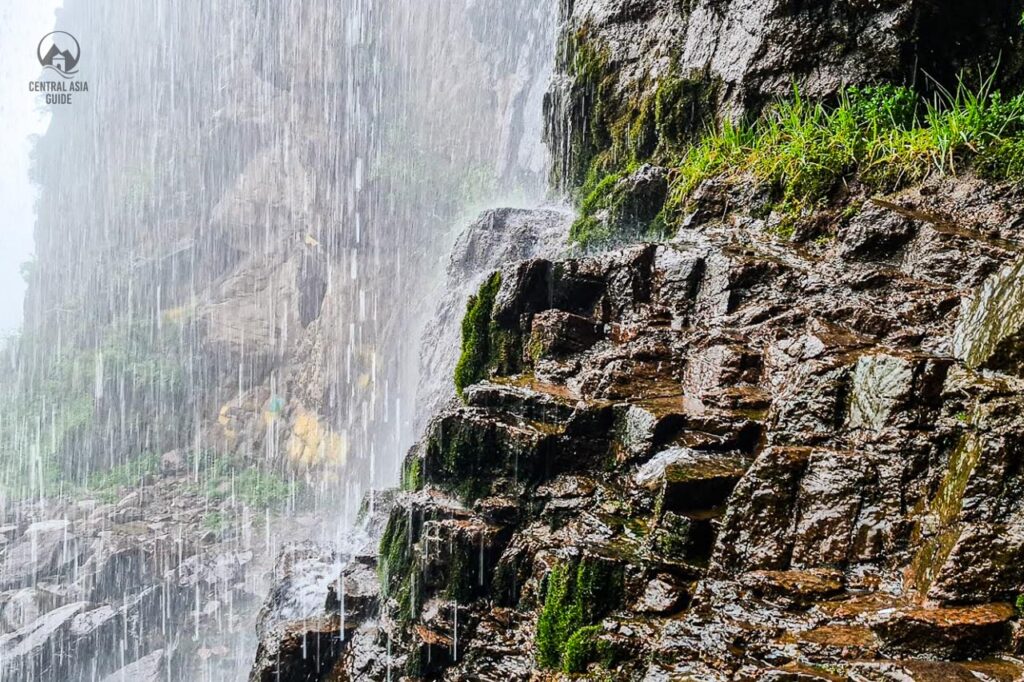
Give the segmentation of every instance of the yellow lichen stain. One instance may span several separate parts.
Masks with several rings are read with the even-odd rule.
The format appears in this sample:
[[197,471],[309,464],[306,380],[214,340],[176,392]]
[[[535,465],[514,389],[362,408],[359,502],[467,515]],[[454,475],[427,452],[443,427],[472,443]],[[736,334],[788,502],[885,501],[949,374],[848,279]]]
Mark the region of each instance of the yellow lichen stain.
[[231,440],[237,438],[237,433],[232,426],[233,418],[231,414],[233,407],[233,403],[227,402],[220,408],[217,421],[221,427],[224,437]]
[[185,321],[193,312],[191,305],[183,305],[161,311],[162,321],[171,324],[179,324]]
[[295,411],[291,426],[291,433],[286,445],[286,451],[290,463],[297,466],[310,467],[337,467],[345,464],[348,448],[348,444],[344,434],[337,433],[322,424],[315,414],[300,406]]
[[[941,484],[929,506],[939,531],[924,541],[912,561],[908,573],[909,582],[922,595],[926,594],[960,537],[961,528],[959,520],[968,483],[981,457],[982,444],[974,433],[966,433],[962,437],[951,457]],[[920,520],[919,520],[913,534],[920,538]]]

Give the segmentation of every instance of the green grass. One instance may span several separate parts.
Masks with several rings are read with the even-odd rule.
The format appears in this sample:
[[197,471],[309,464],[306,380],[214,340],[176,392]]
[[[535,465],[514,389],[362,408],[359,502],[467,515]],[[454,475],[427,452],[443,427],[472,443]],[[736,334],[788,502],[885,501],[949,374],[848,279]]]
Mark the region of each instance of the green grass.
[[710,132],[701,142],[684,151],[672,165],[672,186],[666,209],[668,224],[675,226],[686,211],[693,192],[703,182],[712,178],[750,175],[774,189],[777,208],[792,215],[825,203],[842,183],[857,181],[870,191],[890,192],[936,175],[955,175],[971,168],[994,180],[1024,179],[1024,95],[1008,99],[992,89],[992,76],[974,90],[962,84],[954,92],[942,91],[932,99],[922,99],[909,89],[890,85],[847,90],[835,106],[809,100],[795,90],[792,98],[774,105],[752,124],[737,125],[726,122]]
[[158,474],[160,470],[160,457],[153,454],[145,454],[114,467],[106,471],[93,473],[88,479],[85,486],[77,491],[80,496],[87,495],[94,495],[107,503],[119,500],[124,489],[133,489],[139,487],[145,478]]
[[[692,121],[707,108],[696,104],[708,98],[693,82],[671,78],[655,92],[653,140],[626,153],[613,135],[604,151],[591,153],[590,167],[575,191],[580,216],[571,229],[571,240],[583,246],[600,246],[617,241],[660,238],[673,233],[690,210],[694,191],[706,180],[751,178],[770,189],[771,208],[779,212],[783,221],[777,232],[784,236],[791,233],[793,221],[832,200],[842,186],[857,185],[866,193],[891,192],[937,175],[956,175],[969,170],[994,181],[1024,180],[1024,95],[1005,97],[993,87],[995,73],[972,88],[963,79],[954,91],[938,88],[934,96],[926,99],[907,87],[884,85],[847,88],[834,103],[810,100],[795,88],[791,97],[773,104],[752,122],[725,121],[706,128],[704,136],[693,137],[676,120]],[[628,186],[622,181],[645,161],[669,168],[671,184],[664,205],[648,207],[645,213],[621,208],[629,204]],[[634,117],[640,121],[653,106],[643,103],[634,105]],[[668,97],[666,91],[682,93]]]
[[222,501],[233,496],[235,500],[249,507],[263,509],[271,508],[284,504],[292,491],[292,486],[280,474],[263,469],[258,466],[239,461],[229,456],[209,451],[201,453],[198,460],[193,459],[192,468],[199,481],[194,485],[195,492],[213,501]]
[[203,516],[201,524],[204,529],[216,532],[220,532],[229,526],[232,520],[230,516],[218,510],[207,513]]

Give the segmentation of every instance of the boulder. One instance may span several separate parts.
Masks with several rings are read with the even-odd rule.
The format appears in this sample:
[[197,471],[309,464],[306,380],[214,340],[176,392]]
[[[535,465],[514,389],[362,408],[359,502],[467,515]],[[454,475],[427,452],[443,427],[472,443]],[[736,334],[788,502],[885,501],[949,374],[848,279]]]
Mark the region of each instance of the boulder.
[[88,608],[88,602],[75,602],[57,608],[42,615],[33,622],[14,632],[0,637],[0,670],[5,678],[22,679],[65,679],[70,661],[60,653],[69,646],[72,626],[77,615]]
[[73,565],[79,557],[81,549],[78,538],[72,531],[69,522],[63,518],[32,523],[22,536],[8,546],[0,571],[0,587],[19,587],[60,572],[64,569]]

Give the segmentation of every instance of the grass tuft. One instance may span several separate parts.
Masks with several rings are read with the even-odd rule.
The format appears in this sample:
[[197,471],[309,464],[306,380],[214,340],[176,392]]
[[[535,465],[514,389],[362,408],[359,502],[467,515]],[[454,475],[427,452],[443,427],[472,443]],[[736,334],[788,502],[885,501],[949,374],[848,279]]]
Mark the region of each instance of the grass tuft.
[[828,200],[842,183],[856,180],[872,191],[893,191],[936,175],[954,175],[971,168],[994,180],[1024,179],[1024,94],[1007,100],[993,88],[991,75],[976,89],[968,88],[962,80],[955,92],[942,90],[931,100],[922,99],[910,89],[889,85],[848,89],[834,106],[808,100],[795,89],[791,99],[776,103],[752,124],[739,125],[726,122],[709,132],[701,142],[686,150],[672,168],[672,184],[666,208],[667,222],[674,228],[686,210],[691,196],[700,183],[713,178],[748,174],[772,187],[777,197],[776,207],[793,216]]

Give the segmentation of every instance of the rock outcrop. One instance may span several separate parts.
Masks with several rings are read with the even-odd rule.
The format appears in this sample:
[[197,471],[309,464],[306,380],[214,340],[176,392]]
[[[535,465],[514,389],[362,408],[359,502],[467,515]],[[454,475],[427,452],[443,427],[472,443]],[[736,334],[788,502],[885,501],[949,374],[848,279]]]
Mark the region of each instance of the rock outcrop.
[[[692,192],[680,230],[672,237],[595,252],[523,253],[523,260],[471,273],[478,288],[466,309],[456,381],[460,397],[437,411],[407,458],[378,549],[340,570],[376,576],[375,588],[359,582],[361,619],[346,624],[316,680],[422,679],[849,680],[1014,680],[1024,678],[1024,640],[1016,604],[1024,586],[1022,431],[1019,280],[1024,258],[1020,187],[963,175],[934,177],[879,197],[848,189],[804,211],[795,230],[781,232],[759,185],[744,178],[706,181]],[[938,83],[949,83],[964,66],[988,68],[1003,56],[1002,83],[1019,80],[1020,38],[1013,32],[1024,7],[1015,1],[979,9],[943,2],[825,3],[577,0],[563,3],[562,41],[547,113],[558,188],[600,187],[615,200],[589,207],[598,222],[648,223],[666,200],[670,169],[656,165],[655,145],[683,148],[709,120],[748,115],[797,85],[803,96],[827,101],[849,84],[914,81],[923,65]],[[601,158],[623,151],[633,163],[600,181]],[[282,679],[308,679],[308,662],[292,661],[276,669]],[[338,600],[327,598],[318,617],[338,618]]]
[[[427,679],[530,679],[540,671],[628,679],[964,679],[975,674],[1010,680],[1022,675],[1015,598],[1024,588],[1017,443],[1022,428],[1017,368],[987,373],[955,351],[961,339],[985,334],[973,309],[1013,273],[1022,254],[1017,190],[965,178],[935,180],[918,189],[853,206],[830,240],[801,245],[781,243],[756,219],[738,212],[695,224],[672,241],[563,260],[536,259],[502,271],[491,314],[491,347],[515,358],[492,362],[485,380],[463,389],[463,400],[438,413],[404,464],[403,483],[373,562],[381,594],[352,629],[373,628],[392,671]],[[330,679],[358,679],[344,653],[336,654]],[[897,220],[904,226],[897,247],[888,233],[863,227]],[[985,195],[984,213],[969,198]]]

